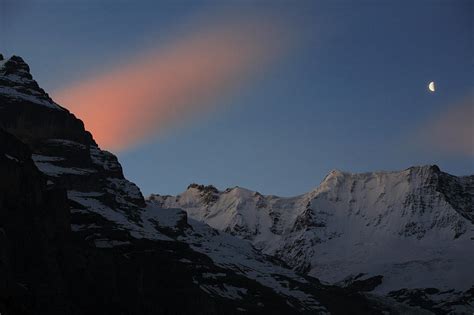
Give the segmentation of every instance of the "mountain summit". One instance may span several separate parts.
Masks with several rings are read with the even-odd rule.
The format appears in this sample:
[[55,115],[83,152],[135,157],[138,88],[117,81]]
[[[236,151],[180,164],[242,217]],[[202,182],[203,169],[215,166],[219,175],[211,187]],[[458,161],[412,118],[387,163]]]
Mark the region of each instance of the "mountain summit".
[[278,257],[297,270],[333,284],[344,284],[350,280],[382,276],[383,280],[373,288],[375,293],[383,295],[395,295],[402,290],[422,290],[435,287],[438,291],[456,290],[458,296],[473,289],[474,275],[471,267],[474,262],[474,251],[470,250],[474,244],[474,176],[457,177],[443,172],[435,165],[408,168],[397,172],[379,172],[356,174],[338,171],[331,171],[317,188],[300,196],[285,198],[274,196],[265,196],[257,192],[237,187],[220,191],[213,187],[194,184],[178,196],[151,195],[148,201],[164,208],[183,208],[191,218],[249,241],[265,254]]
[[29,102],[42,105],[54,109],[62,110],[62,108],[52,100],[48,94],[42,89],[38,85],[31,75],[29,66],[24,61],[21,57],[13,56],[5,60],[1,54],[0,56],[0,94],[11,99],[20,99]]

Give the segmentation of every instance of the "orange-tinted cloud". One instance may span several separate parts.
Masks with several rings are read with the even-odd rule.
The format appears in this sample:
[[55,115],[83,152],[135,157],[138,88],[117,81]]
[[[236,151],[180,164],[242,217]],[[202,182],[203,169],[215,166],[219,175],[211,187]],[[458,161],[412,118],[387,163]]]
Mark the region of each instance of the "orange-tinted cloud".
[[260,69],[270,60],[282,52],[286,45],[281,27],[275,23],[252,19],[252,21],[224,21],[203,27],[165,47],[152,49],[116,68],[54,93],[56,101],[69,109],[77,116],[83,120],[87,129],[91,131],[99,145],[109,149],[122,150],[146,140],[166,128],[210,109],[217,99]]
[[457,156],[465,156],[474,157],[474,104],[473,97],[471,96],[466,99],[449,107],[448,109],[435,115],[425,123],[419,133],[418,142],[421,146],[440,153]]

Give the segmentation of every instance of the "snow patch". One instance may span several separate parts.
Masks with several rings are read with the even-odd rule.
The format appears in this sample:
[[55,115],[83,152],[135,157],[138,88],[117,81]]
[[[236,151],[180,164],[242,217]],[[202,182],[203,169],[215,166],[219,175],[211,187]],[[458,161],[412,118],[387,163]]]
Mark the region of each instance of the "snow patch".
[[132,236],[136,238],[145,238],[155,240],[173,240],[157,231],[150,222],[143,222],[140,224],[134,222],[122,211],[112,209],[105,205],[96,198],[98,193],[96,192],[82,192],[71,190],[67,194],[69,199],[78,203],[84,207],[89,211],[100,215],[106,219],[116,224],[118,229],[129,231]]
[[46,99],[39,97],[39,95],[34,95],[37,94],[34,90],[28,90],[31,94],[24,93],[17,89],[10,87],[4,86],[0,86],[0,94],[9,98],[17,99],[26,101],[47,107],[51,109],[59,110],[63,110],[59,105]]
[[48,139],[47,142],[51,144],[55,144],[61,146],[75,147],[80,149],[85,150],[86,149],[86,145],[83,144],[75,141],[64,139]]
[[4,154],[5,157],[18,163],[20,162],[17,158],[12,156],[8,154]]
[[53,164],[45,162],[36,162],[35,160],[35,164],[38,169],[45,174],[49,176],[56,177],[58,177],[62,175],[88,175],[92,173],[95,173],[96,171],[92,169],[86,169],[73,167],[69,168],[65,167],[57,166]]
[[116,160],[112,153],[110,153],[106,151],[101,150],[96,146],[90,146],[90,154],[92,162],[107,171],[121,171],[121,167]]

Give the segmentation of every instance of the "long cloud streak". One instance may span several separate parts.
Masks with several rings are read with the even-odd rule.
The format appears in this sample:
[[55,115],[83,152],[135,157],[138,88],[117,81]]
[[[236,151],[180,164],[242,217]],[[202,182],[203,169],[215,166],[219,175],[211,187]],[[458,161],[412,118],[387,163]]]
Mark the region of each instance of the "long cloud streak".
[[55,99],[68,108],[85,122],[86,128],[92,132],[98,143],[108,149],[123,150],[144,141],[168,127],[211,109],[211,104],[219,97],[265,66],[269,60],[279,55],[287,47],[280,25],[255,19],[251,22],[222,22],[207,26],[164,48],[151,49],[123,65],[54,93]]

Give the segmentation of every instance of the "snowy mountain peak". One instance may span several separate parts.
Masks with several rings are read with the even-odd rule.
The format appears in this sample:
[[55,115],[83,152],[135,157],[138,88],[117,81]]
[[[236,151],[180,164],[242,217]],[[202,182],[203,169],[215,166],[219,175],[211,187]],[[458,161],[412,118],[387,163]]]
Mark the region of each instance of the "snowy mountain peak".
[[30,78],[31,79],[30,69],[27,63],[21,57],[14,55],[9,58],[4,60],[2,55],[1,61],[3,61],[3,62],[0,69],[6,74],[15,74],[13,73],[22,74],[27,74]]
[[334,177],[342,177],[346,174],[350,174],[351,173],[340,171],[342,170],[337,169],[333,169],[326,175],[325,179],[328,179]]
[[[401,171],[389,171],[362,173],[350,173],[337,170],[331,171],[315,189],[305,194],[288,198],[262,195],[246,189],[236,188],[219,191],[212,189],[212,202],[207,194],[192,188],[175,197],[154,195],[150,201],[166,208],[183,208],[190,218],[204,222],[215,228],[251,241],[263,253],[276,256],[295,268],[327,281],[336,282],[361,273],[385,276],[384,284],[379,289],[386,292],[404,287],[429,287],[440,283],[447,288],[467,289],[471,283],[462,276],[466,271],[465,261],[474,261],[474,253],[460,253],[462,249],[474,245],[474,225],[472,220],[474,208],[474,176],[458,177],[443,172],[435,165],[411,167]],[[440,275],[437,280],[429,279],[434,270],[438,270]],[[402,284],[396,281],[399,276],[411,279]],[[451,266],[450,272],[442,271],[446,266]],[[458,260],[459,255],[464,255],[462,260]]]
[[335,169],[329,172],[323,180],[323,182],[332,180],[336,178],[340,180],[344,178],[357,177],[363,177],[378,176],[380,177],[385,176],[389,176],[402,173],[412,176],[420,176],[425,177],[433,175],[441,172],[440,168],[436,165],[424,165],[420,166],[413,166],[406,169],[402,171],[382,171],[359,173],[352,173],[339,170]]
[[38,84],[33,78],[30,72],[30,68],[26,62],[21,57],[13,55],[12,57],[6,59],[0,58],[0,96],[2,96],[13,101],[18,100],[32,104],[42,105],[51,109],[64,110],[63,108],[54,102],[51,98]]
[[421,166],[414,166],[409,168],[404,171],[406,171],[412,176],[416,176],[420,177],[429,178],[433,176],[436,176],[442,173],[440,169],[437,165],[425,165]]

